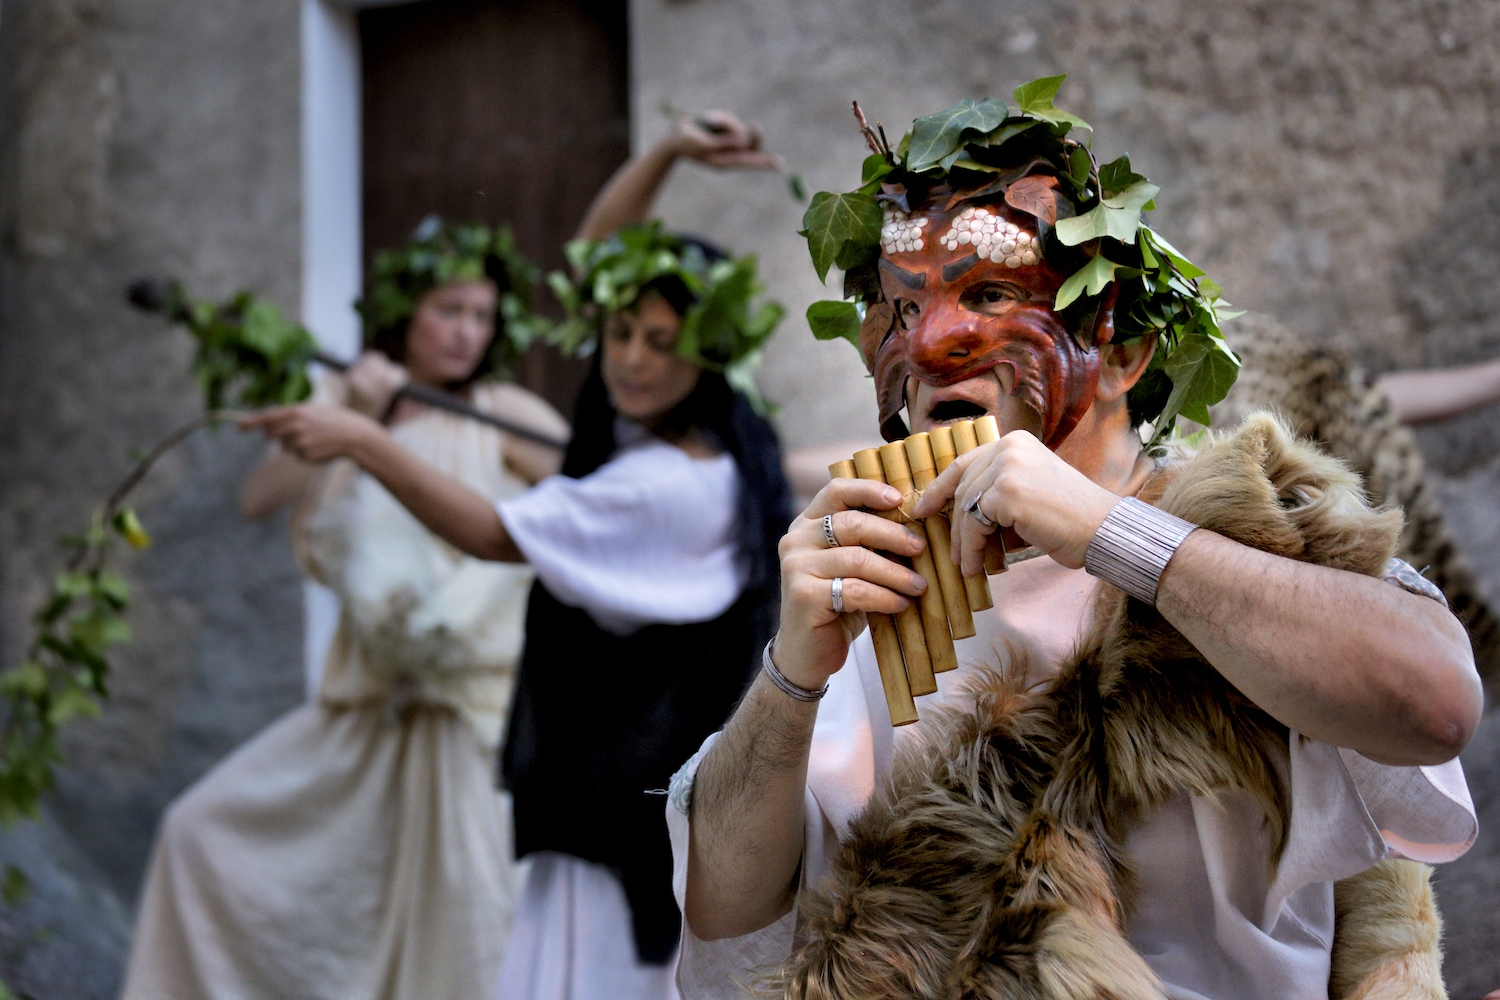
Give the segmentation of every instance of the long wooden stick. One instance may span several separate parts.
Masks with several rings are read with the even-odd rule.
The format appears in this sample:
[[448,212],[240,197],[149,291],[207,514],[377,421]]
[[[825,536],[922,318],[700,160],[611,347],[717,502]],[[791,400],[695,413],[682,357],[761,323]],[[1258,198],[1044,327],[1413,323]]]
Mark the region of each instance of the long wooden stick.
[[[936,428],[933,434],[934,449],[938,469],[940,473],[958,456],[979,446],[974,431],[974,421],[964,420],[953,423],[945,428]],[[964,576],[964,583],[971,610],[980,611],[995,607],[985,573],[981,572],[972,576]],[[952,450],[946,454],[939,447],[940,440],[937,431],[949,431],[947,443]],[[953,517],[966,516],[961,512],[955,511]]]
[[[935,567],[951,638],[955,640],[974,636],[976,632],[960,569],[950,558],[951,534],[950,521],[944,513],[938,513],[926,518],[924,523],[930,555]],[[925,490],[937,476],[936,461],[929,432],[919,432],[908,437],[904,443],[916,490]],[[935,664],[935,670],[941,671],[945,667]]]
[[[931,543],[911,559],[912,568],[925,579],[927,588],[917,601],[932,673],[957,670],[958,662],[943,600],[941,584]],[[903,494],[902,515],[906,514],[907,504],[915,504],[916,492],[904,442],[893,442],[879,449],[888,484]],[[925,677],[920,685],[914,676],[912,682],[913,693],[920,695],[937,689],[935,677],[931,682],[931,691],[920,690],[928,685]],[[925,524],[911,519],[910,526],[920,533],[925,533]]]
[[[936,683],[924,633],[922,617],[917,602],[913,603],[895,616],[910,690],[913,695],[930,694],[936,690]],[[879,449],[866,449],[854,454],[854,464],[860,478],[886,483],[887,481]],[[879,512],[879,516],[898,522],[904,517],[899,509]],[[887,558],[897,558],[885,552]]]

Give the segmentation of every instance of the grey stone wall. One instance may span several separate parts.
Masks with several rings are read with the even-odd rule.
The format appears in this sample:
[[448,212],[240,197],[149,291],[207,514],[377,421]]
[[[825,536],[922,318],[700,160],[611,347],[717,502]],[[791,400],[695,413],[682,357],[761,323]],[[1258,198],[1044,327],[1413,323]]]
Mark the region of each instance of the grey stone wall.
[[[764,124],[768,144],[805,173],[809,190],[851,188],[864,150],[848,108],[853,98],[895,139],[912,118],[967,96],[1006,96],[1019,82],[1055,72],[1070,74],[1058,101],[1095,125],[1103,158],[1129,151],[1137,167],[1164,186],[1151,223],[1221,282],[1234,304],[1271,313],[1306,335],[1346,343],[1371,369],[1475,360],[1500,350],[1500,163],[1493,128],[1500,105],[1500,4],[1378,0],[1264,0],[1235,4],[1182,0],[953,0],[876,4],[851,0],[639,0],[632,4],[636,144],[654,140],[669,124],[658,107],[730,107]],[[800,315],[808,303],[837,289],[819,290],[796,232],[801,213],[777,177],[720,176],[685,166],[664,191],[663,214],[672,224],[760,255],[768,284],[789,307],[789,318],[770,346],[762,380],[767,397],[782,402],[780,428],[790,445],[816,444],[875,434],[873,394],[849,345],[813,342]],[[1500,408],[1420,432],[1454,522],[1493,593],[1500,593]],[[1450,987],[1457,998],[1500,987],[1500,856],[1488,831],[1468,858],[1440,870],[1440,892],[1448,922]],[[1500,716],[1491,716],[1465,758],[1483,826],[1500,824]]]
[[[202,408],[188,372],[189,339],[125,307],[122,288],[140,274],[179,274],[198,294],[218,296],[248,284],[295,312],[300,271],[299,8],[295,0],[29,0],[5,6],[0,32],[0,658],[12,664],[29,637],[28,620],[59,558],[54,537],[80,528],[110,485],[130,466],[128,455]],[[0,832],[0,855],[21,860],[37,884],[29,903],[0,913],[0,976],[40,997],[112,997],[127,943],[128,920],[158,814],[165,803],[208,766],[301,698],[300,614],[295,572],[281,524],[246,525],[234,509],[237,480],[260,453],[258,444],[226,431],[200,437],[171,457],[144,485],[138,507],[157,545],[124,563],[136,597],[130,618],[137,638],[116,664],[113,698],[103,718],[71,727],[65,740],[68,763],[43,825]]]

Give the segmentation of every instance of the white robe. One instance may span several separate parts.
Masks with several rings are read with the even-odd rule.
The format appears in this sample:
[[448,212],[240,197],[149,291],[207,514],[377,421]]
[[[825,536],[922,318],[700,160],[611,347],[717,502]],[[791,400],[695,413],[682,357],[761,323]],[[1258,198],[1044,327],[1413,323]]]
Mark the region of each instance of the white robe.
[[[678,447],[644,436],[623,421],[616,434],[629,443],[602,467],[584,478],[551,477],[523,495],[496,505],[510,534],[549,590],[564,604],[585,609],[601,628],[626,635],[648,624],[710,621],[727,611],[745,585],[737,557],[736,510],[740,479],[732,456],[696,460]],[[563,854],[547,852],[533,855],[497,996],[503,1000],[655,1000],[674,997],[673,964],[646,964],[636,958],[628,906],[620,881],[605,867]]]
[[[532,570],[525,566],[485,563],[463,556],[428,533],[377,482],[346,461],[330,465],[296,521],[296,542],[305,570],[337,595],[341,615],[324,663],[317,702],[296,709],[225,759],[168,807],[147,872],[124,992],[125,1000],[469,1000],[493,993],[516,900],[508,805],[494,788],[494,762],[514,684]],[[448,414],[430,411],[393,428],[399,444],[494,500],[520,493],[526,485],[502,466],[502,438],[494,429]],[[475,403],[494,408],[507,386],[477,388]]]
[[[1269,996],[1313,1000],[1326,997],[1333,926],[1333,883],[1392,855],[1432,863],[1456,859],[1474,842],[1478,824],[1459,762],[1420,768],[1389,767],[1291,733],[1289,778],[1292,806],[1289,841],[1272,883],[1264,865],[1269,848],[1259,806],[1248,794],[1230,791],[1213,800],[1180,797],[1143,818],[1126,836],[1140,890],[1128,930],[1132,943],[1162,979],[1173,1000],[1260,1000]],[[820,706],[814,730],[806,795],[804,886],[829,875],[839,843],[875,788],[888,779],[896,743],[921,738],[923,722],[896,729],[891,726],[868,633],[858,639]],[[975,616],[978,636],[958,642],[960,669],[938,675],[939,692],[917,700],[919,714],[944,703],[961,703],[963,686],[977,666],[1004,664],[1012,651],[1026,654],[1040,680],[1054,672],[1082,634],[1096,583],[1083,570],[1068,570],[1045,556],[1017,564],[990,579],[996,608]],[[743,937],[710,942],[696,939],[684,922],[678,984],[686,1000],[741,998],[756,969],[779,966],[791,953],[797,918],[795,909],[781,920]],[[674,778],[666,815],[674,849],[674,888],[681,906],[685,887],[691,782],[708,743]]]

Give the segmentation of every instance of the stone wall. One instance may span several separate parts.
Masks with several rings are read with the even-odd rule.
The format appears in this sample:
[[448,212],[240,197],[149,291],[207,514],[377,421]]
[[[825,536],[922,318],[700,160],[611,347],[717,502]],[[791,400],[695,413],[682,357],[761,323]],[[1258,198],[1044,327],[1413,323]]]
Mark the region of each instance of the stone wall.
[[[240,286],[253,286],[296,314],[299,273],[299,8],[296,0],[30,0],[6,5],[0,35],[0,496],[0,660],[13,664],[29,638],[28,620],[58,562],[57,535],[79,530],[108,487],[129,468],[129,449],[145,446],[203,406],[188,372],[189,338],[127,308],[122,289],[140,274],[178,274],[197,294],[220,296]],[[70,726],[65,742],[68,764],[43,826],[0,832],[0,855],[23,863],[37,885],[28,904],[0,912],[0,976],[38,996],[111,997],[115,991],[133,902],[159,812],[169,799],[216,760],[301,698],[300,595],[282,524],[245,524],[236,513],[235,487],[261,446],[226,431],[200,437],[167,460],[141,490],[139,509],[157,544],[125,564],[136,599],[130,617],[137,638],[117,660],[112,700],[102,719]]]
[[[1500,351],[1500,159],[1492,132],[1500,106],[1500,6],[1411,0],[1264,0],[1242,3],[1105,0],[968,0],[875,4],[850,0],[638,0],[632,5],[636,145],[650,142],[669,126],[659,107],[730,107],[763,124],[768,145],[805,174],[809,191],[852,188],[864,150],[848,107],[853,98],[896,139],[912,118],[967,96],[1008,96],[1014,85],[1037,76],[1067,72],[1059,103],[1096,125],[1102,159],[1129,151],[1136,166],[1164,187],[1151,223],[1222,283],[1234,304],[1271,313],[1308,336],[1346,343],[1369,368],[1471,361]],[[816,444],[875,434],[873,394],[853,349],[812,340],[800,315],[811,300],[838,291],[818,288],[797,230],[801,212],[776,176],[717,176],[691,165],[680,169],[664,193],[662,212],[672,224],[759,254],[769,287],[789,306],[789,318],[770,346],[762,380],[766,395],[782,404],[780,427],[788,444]],[[1493,593],[1500,593],[1500,406],[1420,433],[1451,516]],[[1499,855],[1487,834],[1469,857],[1439,874],[1450,942],[1448,971],[1454,996],[1477,996],[1500,985]],[[1465,758],[1483,824],[1500,822],[1500,717],[1492,716]]]

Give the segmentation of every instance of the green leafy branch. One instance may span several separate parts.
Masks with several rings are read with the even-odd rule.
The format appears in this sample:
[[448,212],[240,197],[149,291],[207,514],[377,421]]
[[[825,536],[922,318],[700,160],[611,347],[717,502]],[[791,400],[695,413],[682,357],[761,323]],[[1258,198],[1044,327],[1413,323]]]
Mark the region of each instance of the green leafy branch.
[[[60,539],[66,556],[33,620],[35,631],[20,662],[0,673],[0,702],[5,708],[0,727],[0,826],[36,816],[43,796],[54,786],[56,767],[63,762],[59,739],[60,729],[74,720],[96,717],[108,696],[112,654],[132,637],[126,617],[131,598],[129,584],[112,566],[120,543],[136,551],[150,546],[151,538],[128,499],[162,457],[202,428],[244,416],[245,410],[224,408],[227,401],[241,408],[296,402],[310,394],[307,366],[317,346],[305,329],[286,320],[274,306],[244,292],[221,304],[191,301],[177,284],[146,283],[133,285],[128,295],[135,305],[163,313],[184,326],[197,342],[193,368],[207,405],[206,411],[177,426],[149,448],[95,509],[82,533]],[[25,895],[25,873],[8,866],[0,880],[0,897],[11,905]]]

